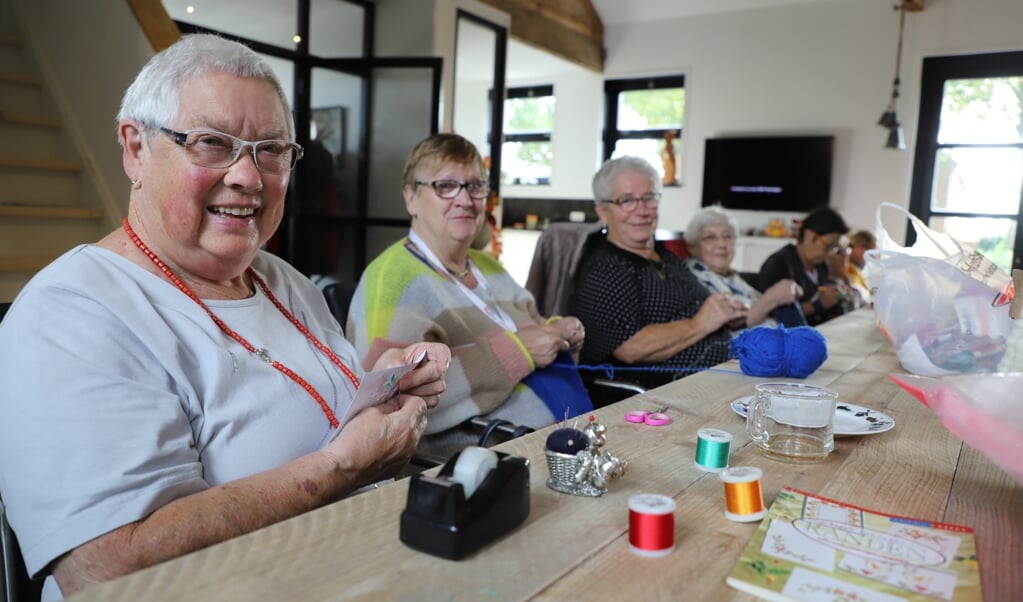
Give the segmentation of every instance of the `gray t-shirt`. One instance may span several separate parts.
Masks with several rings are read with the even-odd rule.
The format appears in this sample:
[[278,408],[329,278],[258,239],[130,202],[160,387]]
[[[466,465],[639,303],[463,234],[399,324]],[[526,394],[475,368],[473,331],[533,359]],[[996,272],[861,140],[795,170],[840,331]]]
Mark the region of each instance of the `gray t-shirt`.
[[[74,248],[38,274],[22,291],[0,327],[0,491],[30,571],[35,574],[60,555],[100,535],[144,517],[170,501],[222,483],[274,468],[322,447],[333,431],[323,410],[305,389],[223,333],[206,312],[172,283],[107,250],[87,245]],[[207,301],[207,306],[232,329],[307,380],[341,418],[356,391],[349,379],[278,311],[259,288],[253,297],[238,301]],[[281,303],[359,377],[363,374],[355,355],[315,284],[277,257],[261,251],[252,265]],[[43,599],[57,592],[50,578]]]

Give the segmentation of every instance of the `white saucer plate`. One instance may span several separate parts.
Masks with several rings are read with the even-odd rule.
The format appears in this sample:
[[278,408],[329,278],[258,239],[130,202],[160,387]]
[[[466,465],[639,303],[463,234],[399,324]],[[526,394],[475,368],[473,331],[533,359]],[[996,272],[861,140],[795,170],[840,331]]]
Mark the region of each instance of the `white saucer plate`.
[[[894,427],[894,420],[884,413],[861,406],[840,401],[836,408],[834,423],[834,435],[839,436],[851,436],[875,434],[887,431]],[[730,405],[733,411],[744,418],[746,417],[748,404],[752,401],[753,396],[747,396],[734,400]]]

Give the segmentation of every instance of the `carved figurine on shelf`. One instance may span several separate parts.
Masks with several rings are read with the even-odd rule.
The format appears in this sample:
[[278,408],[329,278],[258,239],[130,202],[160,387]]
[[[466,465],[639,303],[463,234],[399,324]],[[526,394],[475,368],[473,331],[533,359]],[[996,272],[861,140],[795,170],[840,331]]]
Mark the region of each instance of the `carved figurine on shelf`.
[[668,131],[664,133],[665,144],[661,154],[664,173],[662,181],[664,185],[677,185],[678,183],[676,176],[676,159],[674,147],[674,142],[675,132]]
[[581,496],[598,497],[607,491],[607,481],[624,476],[628,462],[609,451],[602,449],[606,443],[606,425],[595,422],[591,416],[590,422],[582,431],[572,428],[557,429],[548,437],[546,454],[551,477],[547,480],[547,485],[554,490]]

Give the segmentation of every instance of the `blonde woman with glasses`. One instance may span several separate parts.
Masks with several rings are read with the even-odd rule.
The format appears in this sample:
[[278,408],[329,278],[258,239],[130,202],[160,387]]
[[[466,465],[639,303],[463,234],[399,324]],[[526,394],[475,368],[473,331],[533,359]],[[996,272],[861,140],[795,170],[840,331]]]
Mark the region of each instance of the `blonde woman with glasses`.
[[352,301],[346,331],[367,366],[388,349],[405,347],[412,340],[443,342],[452,348],[452,362],[446,377],[447,387],[437,407],[432,409],[420,450],[445,456],[475,441],[480,434],[458,427],[474,416],[506,420],[521,426],[542,427],[593,408],[574,367],[571,353],[581,348],[586,331],[575,317],[541,317],[532,296],[489,254],[470,248],[485,220],[485,205],[488,194],[487,175],[482,158],[473,144],[459,135],[443,133],[430,136],[416,145],[405,162],[402,192],[411,223],[408,235],[382,252],[364,271]]
[[[759,325],[774,326],[780,321],[790,326],[805,324],[793,303],[802,293],[802,289],[791,279],[786,278],[772,285],[762,293],[745,280],[731,265],[735,255],[735,245],[737,230],[735,219],[720,207],[707,207],[694,216],[685,231],[685,235],[689,256],[686,260],[686,264],[700,282],[711,292],[723,293],[746,306],[748,311],[744,319],[729,324],[734,335],[746,328]],[[771,314],[787,306],[791,306],[791,311],[786,315],[775,318]],[[794,320],[788,316],[795,316]]]

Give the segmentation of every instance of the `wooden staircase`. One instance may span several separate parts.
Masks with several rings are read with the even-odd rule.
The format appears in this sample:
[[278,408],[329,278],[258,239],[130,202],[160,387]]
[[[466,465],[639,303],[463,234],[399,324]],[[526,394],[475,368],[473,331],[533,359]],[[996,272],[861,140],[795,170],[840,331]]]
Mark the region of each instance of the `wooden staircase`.
[[[82,188],[91,184],[83,174],[83,165],[58,116],[58,111],[47,90],[29,49],[18,31],[0,32],[0,301],[10,301],[35,273],[62,253],[78,244],[96,241],[102,236],[103,213],[101,209],[85,206],[82,199],[87,197]],[[6,29],[14,27],[9,21]]]

